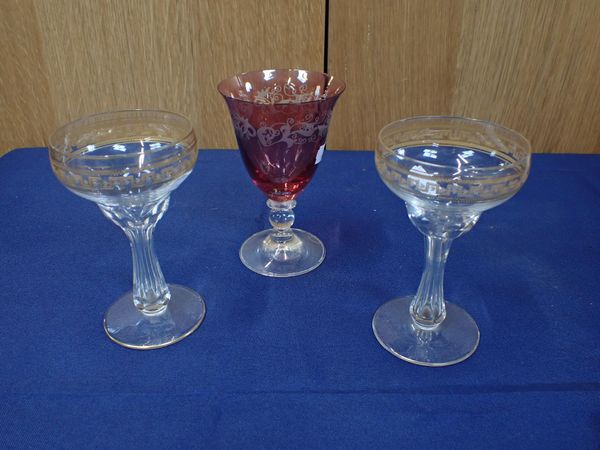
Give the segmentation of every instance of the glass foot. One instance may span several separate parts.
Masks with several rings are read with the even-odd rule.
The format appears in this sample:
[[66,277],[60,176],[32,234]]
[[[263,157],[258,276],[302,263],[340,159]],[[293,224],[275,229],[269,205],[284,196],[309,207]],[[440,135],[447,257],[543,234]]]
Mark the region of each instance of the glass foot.
[[205,305],[201,296],[191,289],[178,285],[168,284],[171,298],[165,310],[155,315],[147,315],[140,312],[133,304],[133,297],[131,292],[124,295],[111,305],[105,315],[103,324],[108,337],[116,343],[128,348],[143,350],[159,348],[174,344],[189,335],[197,329],[205,316]]
[[294,237],[284,244],[277,244],[271,240],[271,230],[267,230],[254,234],[244,242],[240,250],[240,258],[243,264],[251,270],[261,275],[273,277],[289,277],[304,274],[318,267],[325,258],[325,248],[322,242],[315,236],[305,231],[297,229],[291,229]]
[[426,366],[445,366],[458,363],[466,359],[474,353],[479,343],[479,330],[475,322],[467,312],[452,303],[446,302],[446,318],[435,330],[424,330],[414,325],[408,308],[414,296],[409,296],[392,300],[382,305],[376,312],[373,318],[372,325],[375,336],[381,345],[388,351],[397,357],[414,364]]

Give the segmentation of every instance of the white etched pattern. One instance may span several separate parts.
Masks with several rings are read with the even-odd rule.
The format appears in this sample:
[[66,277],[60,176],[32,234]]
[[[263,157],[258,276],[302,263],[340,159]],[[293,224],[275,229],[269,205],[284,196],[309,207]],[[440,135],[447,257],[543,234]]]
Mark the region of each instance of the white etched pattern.
[[490,200],[494,200],[513,195],[519,189],[527,175],[525,170],[518,170],[508,171],[504,176],[485,178],[460,178],[453,179],[439,176],[432,170],[428,170],[419,165],[406,169],[398,159],[402,159],[390,154],[384,155],[378,153],[376,161],[380,174],[388,186],[400,196],[403,191],[409,194],[426,197],[443,201],[456,201],[462,203],[473,203]]
[[53,166],[55,173],[64,185],[82,196],[86,193],[102,196],[123,196],[139,194],[148,191],[160,191],[163,186],[169,186],[172,191],[171,183],[185,178],[191,171],[195,163],[195,154],[190,154],[168,161],[163,167],[154,167],[150,170],[140,171],[121,169],[89,171],[75,167],[59,164]]
[[332,113],[331,109],[324,117],[317,114],[306,114],[303,121],[297,121],[293,118],[289,118],[284,122],[269,124],[262,122],[257,129],[250,123],[249,119],[237,113],[232,113],[232,117],[235,131],[239,139],[246,140],[257,138],[262,146],[267,147],[277,144],[285,143],[288,148],[293,146],[322,140],[326,137],[328,125]]
[[326,93],[322,92],[319,85],[313,90],[308,90],[307,84],[301,84],[297,86],[289,84],[269,86],[255,91],[249,92],[242,89],[238,90],[238,98],[244,100],[251,101],[258,104],[298,104],[313,101],[323,100],[327,97]]

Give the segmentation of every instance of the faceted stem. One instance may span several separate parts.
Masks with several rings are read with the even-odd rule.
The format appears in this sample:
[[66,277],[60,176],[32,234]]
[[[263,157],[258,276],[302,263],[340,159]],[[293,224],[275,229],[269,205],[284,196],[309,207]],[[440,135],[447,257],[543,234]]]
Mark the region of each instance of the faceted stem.
[[430,236],[426,236],[425,244],[426,258],[426,266],[417,292],[410,306],[410,313],[415,324],[420,328],[429,330],[434,329],[445,319],[446,313],[443,290],[443,281],[445,264],[452,241],[451,239]]
[[154,226],[146,228],[136,228],[127,233],[131,243],[133,262],[133,300],[136,307],[144,312],[148,314],[156,313],[162,311],[165,307],[170,298],[170,293],[166,283],[154,251],[153,240],[153,236]]
[[142,207],[111,207],[100,205],[102,212],[123,230],[129,239],[132,251],[133,265],[133,303],[142,313],[152,315],[164,311],[170,298],[170,294],[155,253],[153,243],[153,234],[156,224],[167,210],[169,202],[169,196],[155,203]]

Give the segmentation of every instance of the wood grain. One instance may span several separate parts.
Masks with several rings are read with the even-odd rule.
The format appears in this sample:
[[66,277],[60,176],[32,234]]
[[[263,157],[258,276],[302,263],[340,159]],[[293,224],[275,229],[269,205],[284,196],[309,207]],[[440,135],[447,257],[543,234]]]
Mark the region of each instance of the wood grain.
[[402,117],[426,114],[451,114],[495,120],[520,131],[529,137],[536,152],[561,152],[600,153],[600,35],[597,31],[600,24],[600,2],[596,0],[382,0],[370,3],[360,0],[330,0],[329,51],[329,72],[347,80],[348,88],[337,108],[329,141],[330,147],[371,149],[375,146],[378,130],[387,123]]
[[86,114],[108,110],[134,108],[160,108],[181,112],[193,120],[202,147],[235,147],[235,140],[224,102],[216,90],[216,84],[222,79],[238,72],[261,68],[299,66],[314,70],[323,70],[325,0],[287,0],[284,4],[276,0],[1,0],[0,29],[10,42],[0,47],[0,74],[2,98],[0,117],[0,154],[14,147],[44,145],[46,136],[58,125]]
[[[455,114],[494,120],[525,133],[537,152],[600,152],[600,0],[589,0],[329,0],[328,71],[346,80],[348,88],[337,105],[328,140],[330,148],[373,149],[379,128],[394,119],[421,114]],[[193,120],[202,147],[236,147],[225,105],[214,87],[223,78],[237,72],[268,67],[300,66],[323,71],[325,0],[79,0],[0,0],[0,31],[4,39],[0,51],[0,154],[16,147],[45,145],[46,138],[57,125],[86,114],[122,108],[162,108],[181,112]]]
[[54,112],[50,102],[50,90],[41,47],[41,39],[34,12],[34,4],[32,0],[2,0],[0,8],[0,35],[2,39],[0,50],[0,156],[14,146],[39,146],[44,144],[48,129],[48,124],[56,122]]

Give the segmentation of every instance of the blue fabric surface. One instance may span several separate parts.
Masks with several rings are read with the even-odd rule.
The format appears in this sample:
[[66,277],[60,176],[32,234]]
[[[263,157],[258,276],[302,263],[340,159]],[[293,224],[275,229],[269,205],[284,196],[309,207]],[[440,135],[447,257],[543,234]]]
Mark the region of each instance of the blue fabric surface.
[[237,257],[242,240],[267,226],[267,210],[261,193],[251,184],[236,151],[201,151],[195,171],[171,197],[171,207],[156,229],[156,248],[167,281],[189,286],[204,295],[208,315],[199,329],[183,341],[165,349],[143,352],[122,348],[105,337],[100,321],[109,305],[131,287],[131,258],[127,238],[94,205],[66,191],[53,176],[44,149],[17,149],[0,160],[0,448],[429,448],[596,448],[600,447],[600,187],[600,155],[534,155],[531,175],[522,191],[509,202],[484,214],[473,230],[453,243],[446,271],[446,297],[468,310],[480,326],[481,342],[474,356],[455,366],[432,369],[412,365],[393,357],[379,346],[371,331],[371,315],[386,300],[416,291],[423,265],[423,239],[410,223],[403,203],[379,181],[370,152],[327,152],[311,185],[298,199],[295,225],[321,237],[328,251],[324,264],[312,273],[289,279],[268,279],[246,270]]

